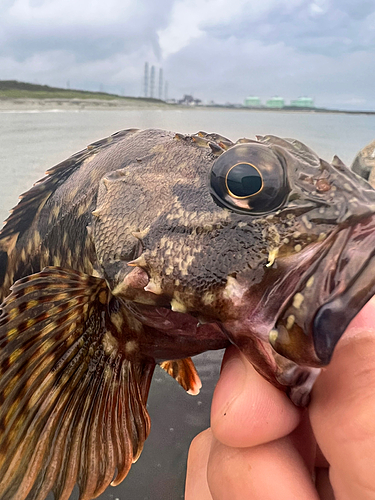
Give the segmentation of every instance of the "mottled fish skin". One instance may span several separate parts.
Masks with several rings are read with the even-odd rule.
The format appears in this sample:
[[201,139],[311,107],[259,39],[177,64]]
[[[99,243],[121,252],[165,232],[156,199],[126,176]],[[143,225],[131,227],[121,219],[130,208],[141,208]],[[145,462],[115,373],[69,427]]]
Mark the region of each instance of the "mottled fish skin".
[[[59,266],[70,267],[92,275],[95,264],[95,255],[87,227],[91,220],[91,213],[95,208],[99,182],[105,174],[135,161],[137,156],[149,153],[151,142],[154,147],[171,135],[158,133],[150,134],[134,129],[128,129],[91,144],[85,149],[47,171],[47,176],[36,184],[32,189],[22,195],[19,205],[13,210],[0,234],[0,265],[1,299],[5,298],[12,283],[23,276],[37,272],[47,266]],[[127,137],[140,132],[139,139],[128,145]]]
[[[329,335],[326,318],[331,306],[342,312],[339,301],[344,288],[340,285],[342,269],[348,284],[371,256],[372,234],[373,216],[375,205],[374,191],[368,183],[351,172],[337,159],[330,164],[321,159],[311,150],[299,141],[271,136],[259,137],[255,140],[241,139],[236,143],[201,132],[192,136],[177,135],[151,150],[159,154],[151,154],[124,168],[108,174],[100,182],[96,207],[93,213],[92,231],[99,267],[115,296],[123,300],[131,301],[133,313],[146,323],[141,306],[170,306],[173,312],[194,315],[204,324],[219,322],[232,342],[254,357],[254,337],[262,343],[264,362],[256,361],[257,365],[272,365],[268,378],[274,382],[285,379],[278,371],[268,340],[280,354],[300,364],[319,367],[329,362],[334,346],[343,331]],[[267,194],[268,209],[246,208],[241,200],[228,199],[228,193],[215,193],[213,177],[215,168],[232,168],[240,159],[256,165],[270,186],[278,188],[273,195]],[[364,259],[353,260],[349,267],[345,263],[359,242],[363,237]],[[159,357],[174,357],[167,347],[163,353],[156,345],[148,351],[142,341],[144,352],[153,355],[157,347]],[[338,270],[329,271],[329,262],[335,262],[341,254]],[[366,285],[366,298],[359,299],[358,304],[370,298],[372,283]],[[342,325],[351,320],[348,312]],[[276,198],[276,205],[272,207],[272,196]],[[319,317],[319,327],[313,322]],[[136,268],[129,273],[129,266]]]
[[157,363],[190,394],[198,394],[201,384],[190,356],[236,344],[266,379],[287,392],[296,404],[307,405],[310,391],[321,366],[327,364],[346,325],[375,292],[375,191],[337,158],[328,164],[298,140],[267,136],[233,142],[219,134],[200,132],[191,136],[162,131],[129,129],[97,142],[48,171],[47,176],[22,196],[0,234],[0,284],[2,302],[0,320],[0,500],[44,500],[51,490],[57,500],[68,500],[75,484],[80,488],[80,500],[90,500],[103,492],[108,485],[121,482],[139,456],[151,426],[146,405],[152,374]]

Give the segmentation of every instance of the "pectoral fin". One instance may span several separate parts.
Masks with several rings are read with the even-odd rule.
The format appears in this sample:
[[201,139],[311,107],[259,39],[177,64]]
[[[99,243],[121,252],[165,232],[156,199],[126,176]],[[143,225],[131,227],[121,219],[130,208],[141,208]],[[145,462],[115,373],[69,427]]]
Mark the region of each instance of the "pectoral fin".
[[0,324],[0,498],[10,500],[43,500],[52,489],[56,500],[67,500],[76,482],[80,489],[80,500],[87,500],[98,496],[110,483],[117,484],[125,477],[132,463],[138,458],[150,428],[146,402],[154,366],[153,362],[129,361],[115,342],[109,343],[106,327],[107,288],[104,280],[57,268],[47,268],[41,272],[18,281],[3,304]]
[[185,359],[173,360],[167,361],[160,363],[160,367],[164,370],[178,382],[188,393],[188,394],[195,395],[199,394],[202,384],[193,362],[190,357]]

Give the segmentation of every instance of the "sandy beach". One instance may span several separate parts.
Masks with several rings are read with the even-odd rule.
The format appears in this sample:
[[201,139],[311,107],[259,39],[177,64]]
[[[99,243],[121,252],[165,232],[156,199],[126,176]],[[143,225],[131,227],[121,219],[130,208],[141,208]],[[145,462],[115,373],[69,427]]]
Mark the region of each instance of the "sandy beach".
[[169,109],[171,105],[159,101],[153,102],[150,100],[134,99],[130,98],[122,99],[86,99],[70,98],[66,99],[62,98],[47,98],[43,99],[27,98],[20,98],[16,99],[8,98],[0,98],[0,112],[13,111],[30,111],[34,110],[39,111],[68,110],[67,111],[77,110],[118,109],[138,109],[142,108],[149,109]]

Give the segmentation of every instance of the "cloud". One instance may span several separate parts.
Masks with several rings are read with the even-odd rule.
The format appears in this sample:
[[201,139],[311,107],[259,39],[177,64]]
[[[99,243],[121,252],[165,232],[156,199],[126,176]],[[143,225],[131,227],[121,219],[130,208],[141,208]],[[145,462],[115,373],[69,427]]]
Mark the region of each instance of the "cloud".
[[244,6],[239,14],[234,19],[213,25],[207,24],[207,33],[216,38],[226,39],[233,36],[242,40],[252,38],[260,41],[266,45],[279,41],[302,52],[318,53],[335,57],[341,54],[365,49],[369,50],[375,47],[375,1],[358,0],[355,4],[349,1],[335,0],[316,0],[312,2],[304,0],[292,0],[288,2],[281,2],[266,0],[260,5],[253,2]]
[[104,2],[97,0],[12,0],[2,5],[2,17],[0,23],[0,61],[3,79],[16,79],[63,86],[70,80],[72,87],[96,90],[103,84],[105,90],[125,93],[129,95],[140,95],[141,91],[140,77],[145,59],[158,62],[161,56],[157,32],[168,24],[173,0],[163,0],[156,2],[144,0],[136,2],[129,0],[108,0]]
[[126,54],[136,51],[141,47],[146,47],[160,57],[160,51],[156,32],[167,24],[173,0],[164,0],[160,2],[123,0],[108,0],[104,3],[100,0],[81,1],[71,0],[13,0],[2,13],[0,32],[0,55],[5,56],[11,54],[17,60],[22,61],[36,53],[50,52],[52,50],[63,50],[74,54],[77,61],[105,59],[119,53]]
[[240,101],[247,95],[258,95],[264,99],[278,93],[288,99],[307,94],[314,97],[318,106],[347,106],[356,103],[364,109],[375,109],[375,97],[373,93],[373,64],[375,48],[375,2],[366,0],[355,2],[336,0],[316,0],[312,2],[304,0],[292,0],[282,2],[275,0],[254,0],[250,3],[244,1],[228,14],[220,17],[201,15],[199,25],[199,34],[177,51],[170,54],[167,60],[167,74],[173,72],[177,77],[179,90],[186,93],[193,92],[199,97],[206,99],[210,96],[223,102],[231,100],[230,94]]
[[320,53],[302,52],[282,41],[265,44],[258,40],[248,41],[233,36],[226,39],[213,39],[205,35],[169,58],[166,68],[166,74],[173,72],[175,76],[174,83],[178,85],[180,93],[192,93],[201,98],[208,100],[213,96],[220,102],[230,101],[229,95],[237,96],[240,102],[248,95],[257,95],[264,101],[273,95],[282,95],[287,101],[302,95],[308,95],[314,98],[318,106],[339,107],[343,105],[350,107],[350,98],[361,100],[361,107],[375,107],[372,80],[374,55],[370,52],[362,51],[341,54],[334,58]]
[[104,90],[124,93],[128,95],[141,95],[144,61],[164,68],[164,74],[169,83],[169,95],[176,98],[187,92],[205,100],[240,102],[248,95],[255,94],[265,99],[278,93],[288,99],[304,95],[315,97],[317,105],[370,108],[375,109],[375,97],[373,93],[373,64],[375,52],[375,0],[251,0],[138,0],[63,0],[2,0],[2,15],[0,23],[0,61],[3,79],[16,79],[62,86],[69,80],[72,87],[96,90],[103,84]]
[[230,11],[228,8],[228,0],[179,0],[174,3],[169,24],[165,29],[158,31],[159,41],[161,47],[162,53],[165,58],[177,52],[188,45],[192,41],[206,34],[204,28],[208,20],[213,25],[232,19],[241,12],[245,5],[248,4],[248,0],[237,0],[232,3]]

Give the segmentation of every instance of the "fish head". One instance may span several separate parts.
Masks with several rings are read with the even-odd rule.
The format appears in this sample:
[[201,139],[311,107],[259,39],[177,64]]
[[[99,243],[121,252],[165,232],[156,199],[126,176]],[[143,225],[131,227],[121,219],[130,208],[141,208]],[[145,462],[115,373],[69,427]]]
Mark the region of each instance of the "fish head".
[[101,182],[93,218],[93,235],[99,266],[113,294],[130,303],[165,309],[168,313],[193,317],[201,324],[217,323],[231,342],[247,353],[250,349],[249,339],[256,338],[271,344],[275,351],[296,363],[311,366],[322,366],[329,362],[336,344],[349,322],[375,291],[373,252],[375,241],[375,192],[368,183],[352,172],[336,157],[331,163],[322,160],[310,149],[298,141],[270,136],[259,137],[255,140],[242,139],[219,150],[195,144],[191,137],[176,136],[174,140],[150,150],[150,155],[108,175]]

